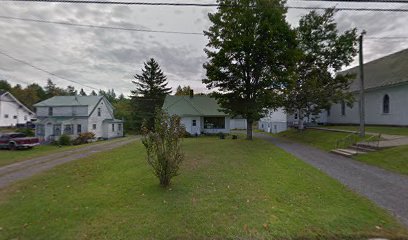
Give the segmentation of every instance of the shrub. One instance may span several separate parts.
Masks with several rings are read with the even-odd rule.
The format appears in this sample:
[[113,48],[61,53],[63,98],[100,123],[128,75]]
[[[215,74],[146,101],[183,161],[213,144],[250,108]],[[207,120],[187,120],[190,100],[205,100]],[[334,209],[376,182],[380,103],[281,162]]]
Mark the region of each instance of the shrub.
[[59,142],[59,145],[63,146],[67,146],[71,145],[71,139],[69,135],[63,134],[62,134],[59,139],[58,144]]
[[155,117],[154,128],[153,132],[145,127],[143,127],[143,136],[142,140],[147,152],[147,162],[153,169],[154,174],[158,177],[161,186],[165,187],[169,186],[172,178],[178,175],[179,166],[184,159],[184,155],[181,149],[181,140],[185,132],[185,128],[181,125],[179,116],[170,116],[166,113],[160,110],[158,110]]
[[218,134],[219,138],[221,139],[225,139],[225,134],[221,132],[219,133]]
[[234,140],[238,139],[238,136],[236,135],[232,135],[232,139]]
[[95,138],[95,134],[92,132],[87,132],[83,133],[80,133],[78,136],[73,142],[74,145],[79,145],[89,143],[89,141],[96,139]]
[[22,129],[18,129],[17,132],[22,133],[29,137],[31,137],[35,136],[34,130],[29,128],[20,128]]

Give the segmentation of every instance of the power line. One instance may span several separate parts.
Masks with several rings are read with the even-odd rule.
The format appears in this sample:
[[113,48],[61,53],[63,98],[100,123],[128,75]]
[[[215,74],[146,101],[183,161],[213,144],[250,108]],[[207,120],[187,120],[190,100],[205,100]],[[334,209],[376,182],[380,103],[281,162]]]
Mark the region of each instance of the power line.
[[[237,7],[230,5],[222,5],[214,3],[202,4],[204,3],[183,3],[161,2],[140,2],[118,1],[104,1],[82,0],[0,0],[0,2],[22,2],[45,3],[58,3],[81,4],[92,4],[115,5],[130,5],[153,6],[160,6],[183,7],[222,7],[220,6],[229,7]],[[392,8],[347,8],[339,7],[335,10],[342,11],[361,11],[384,12],[408,12],[408,9]],[[289,9],[310,10],[326,10],[332,7],[319,7],[297,6],[285,6]]]
[[130,31],[137,32],[159,33],[172,34],[194,35],[203,35],[203,33],[193,32],[168,31],[156,30],[150,30],[131,28],[122,27],[104,26],[87,24],[83,24],[68,22],[51,21],[35,19],[24,18],[5,16],[0,16],[0,19],[7,19],[23,21],[34,22],[38,23],[55,24],[70,26],[84,27],[95,28],[103,29],[116,30]]
[[408,0],[292,0],[294,1],[311,2],[339,2],[356,3],[408,3]]
[[[203,36],[203,33],[195,32],[185,32],[173,31],[151,30],[147,30],[130,28],[118,27],[106,26],[102,26],[86,24],[80,24],[68,22],[49,21],[36,19],[22,18],[6,16],[1,16],[0,14],[0,19],[7,19],[25,21],[39,23],[53,24],[78,27],[84,27],[95,28],[113,30],[135,31],[138,32],[161,33],[177,34],[188,35],[194,35]],[[373,36],[375,37],[367,37],[364,39],[375,40],[404,40],[408,39],[408,36],[404,37],[405,36],[395,36],[381,37],[377,37]]]
[[64,80],[86,87],[91,89],[98,90],[98,89],[81,83],[77,81],[62,77],[56,74],[39,67],[36,66],[30,63],[20,59],[14,57],[0,50],[0,54],[9,58],[13,60],[29,66],[39,71],[41,71],[48,74]]

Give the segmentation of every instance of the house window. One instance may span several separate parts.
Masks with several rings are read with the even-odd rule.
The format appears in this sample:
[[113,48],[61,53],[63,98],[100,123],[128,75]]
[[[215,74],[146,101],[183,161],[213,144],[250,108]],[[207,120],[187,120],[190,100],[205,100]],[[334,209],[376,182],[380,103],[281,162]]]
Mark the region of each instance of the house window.
[[225,129],[225,118],[223,117],[204,117],[204,128],[207,129]]
[[93,130],[96,130],[97,126],[97,124],[93,124],[92,127]]
[[82,132],[82,126],[83,125],[79,124],[77,126],[77,134],[83,133]]
[[71,135],[73,135],[73,125],[71,124],[67,124],[69,125],[64,125],[64,134]]
[[26,122],[28,119],[28,118],[25,114],[24,119]]
[[192,126],[196,126],[196,120],[192,120]]
[[14,114],[13,119],[17,119],[17,115],[15,115]]
[[9,118],[9,116],[10,115],[6,114],[5,113],[4,118]]
[[118,124],[118,130],[121,131],[122,131],[122,124]]
[[36,127],[36,136],[44,136],[45,134],[45,129],[43,124],[37,124]]
[[298,119],[298,115],[297,112],[294,116],[294,119]]
[[112,124],[112,132],[116,131],[115,130],[115,124]]
[[48,109],[48,114],[49,116],[53,116],[53,109],[54,108],[50,107]]
[[386,114],[390,113],[390,99],[388,94],[386,94],[383,98],[383,113]]
[[61,124],[55,124],[53,127],[53,132],[54,136],[60,136],[61,134]]
[[100,118],[101,114],[101,108],[98,108],[97,110],[97,114]]
[[346,110],[346,106],[344,101],[342,101],[341,104],[341,115],[344,116],[346,115],[346,111],[344,110]]

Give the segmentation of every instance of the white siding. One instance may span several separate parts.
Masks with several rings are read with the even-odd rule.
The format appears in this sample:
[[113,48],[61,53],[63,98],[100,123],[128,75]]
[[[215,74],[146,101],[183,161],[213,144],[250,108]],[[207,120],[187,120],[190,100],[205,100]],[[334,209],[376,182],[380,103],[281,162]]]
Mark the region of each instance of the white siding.
[[258,123],[258,129],[264,131],[264,132],[275,133],[279,133],[287,130],[287,122],[274,122],[266,120],[260,120]]
[[[224,133],[230,133],[230,117],[225,117],[225,128],[221,129],[205,129],[204,126],[204,117],[198,116],[194,116],[190,117],[183,117],[181,118],[181,122],[184,126],[186,129],[186,131],[193,135],[197,134],[198,136],[202,133],[212,134],[216,134],[221,132]],[[197,121],[196,122],[196,126],[193,126],[193,120]]]
[[[365,92],[365,111],[366,113],[365,118],[367,124],[389,125],[397,125],[408,126],[408,85],[401,85],[403,86],[385,87],[379,89]],[[330,115],[328,118],[328,122],[334,124],[359,124],[359,105],[357,100],[352,108],[346,107],[345,115],[341,115],[341,104],[333,105],[330,110]],[[390,114],[383,113],[383,97],[388,94],[390,101]],[[359,98],[359,94],[355,94],[355,99]]]
[[[10,126],[14,126],[17,124],[23,124],[35,117],[32,113],[30,116],[30,112],[16,102],[7,94],[6,94],[0,98],[0,126],[3,127]],[[5,116],[7,115],[8,117]]]
[[[95,109],[91,115],[88,119],[88,128],[89,132],[93,132],[95,134],[96,138],[105,138],[104,134],[105,130],[104,132],[103,120],[108,119],[112,119],[114,118],[112,114],[111,115],[112,110],[108,104],[103,100],[101,101],[100,101]],[[98,116],[98,108],[102,109],[101,110],[101,116]],[[96,129],[93,129],[93,124],[96,124]]]
[[[51,116],[88,116],[88,107],[86,106],[60,106],[58,107],[52,107],[53,115]],[[49,113],[49,107],[37,107],[36,111],[38,117],[47,117]]]
[[[107,122],[103,123],[103,138],[108,139],[120,137],[124,136],[123,135],[123,123],[119,123],[115,122],[115,123],[110,122]],[[119,129],[119,124],[121,125],[121,129]],[[112,129],[112,125],[114,126]]]
[[243,130],[247,129],[247,121],[246,119],[238,118],[232,118],[234,119],[230,119],[230,128],[232,129]]

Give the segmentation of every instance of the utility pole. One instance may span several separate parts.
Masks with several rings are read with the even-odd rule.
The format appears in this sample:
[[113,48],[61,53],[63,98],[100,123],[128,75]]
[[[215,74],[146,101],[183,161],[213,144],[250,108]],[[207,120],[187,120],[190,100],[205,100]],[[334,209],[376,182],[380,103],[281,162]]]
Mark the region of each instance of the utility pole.
[[360,137],[365,137],[365,100],[364,79],[364,71],[363,50],[363,37],[366,33],[365,29],[360,35],[359,40],[359,59],[360,79],[360,98],[359,103],[360,123],[360,129],[359,133]]

